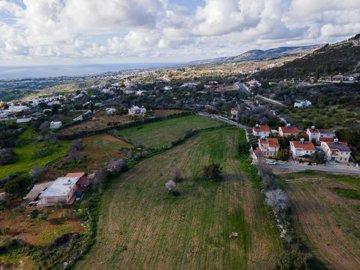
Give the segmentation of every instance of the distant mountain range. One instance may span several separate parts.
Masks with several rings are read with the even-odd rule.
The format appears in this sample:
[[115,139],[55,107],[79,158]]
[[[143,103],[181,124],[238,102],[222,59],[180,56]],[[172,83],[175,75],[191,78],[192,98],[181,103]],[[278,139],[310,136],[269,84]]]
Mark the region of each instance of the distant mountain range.
[[296,57],[300,57],[308,54],[312,52],[321,47],[321,45],[313,45],[309,46],[287,47],[282,47],[265,50],[251,50],[239,55],[230,57],[224,57],[211,59],[194,61],[189,64],[196,65],[216,64],[233,63],[253,61],[262,61],[281,58],[284,57],[289,57],[291,56]]
[[332,75],[340,73],[360,73],[360,33],[352,38],[344,41],[333,44],[327,44],[316,50],[292,61],[286,63],[282,66],[264,70],[256,74],[256,77],[260,79],[266,79],[270,80],[288,78],[302,78],[312,74],[317,76],[328,75]]

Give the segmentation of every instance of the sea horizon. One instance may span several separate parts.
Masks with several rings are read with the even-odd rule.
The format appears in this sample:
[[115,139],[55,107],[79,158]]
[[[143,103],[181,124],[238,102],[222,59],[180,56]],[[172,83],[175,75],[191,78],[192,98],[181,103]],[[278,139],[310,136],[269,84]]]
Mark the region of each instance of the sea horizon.
[[18,66],[0,66],[0,80],[10,80],[33,79],[47,78],[64,77],[71,77],[88,76],[106,73],[109,72],[114,72],[126,70],[139,69],[164,68],[176,67],[183,63],[126,63],[124,64],[92,64],[70,65],[40,65]]

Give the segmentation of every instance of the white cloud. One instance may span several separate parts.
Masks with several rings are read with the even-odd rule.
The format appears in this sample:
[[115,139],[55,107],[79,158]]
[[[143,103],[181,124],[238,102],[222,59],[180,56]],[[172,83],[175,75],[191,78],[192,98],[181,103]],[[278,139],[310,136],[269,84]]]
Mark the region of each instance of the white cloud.
[[0,0],[0,62],[5,59],[33,58],[33,62],[39,57],[98,59],[102,57],[113,56],[120,58],[139,57],[170,57],[181,60],[184,55],[197,58],[239,53],[247,49],[262,48],[289,44],[293,45],[322,42],[332,42],[360,32],[360,7],[357,0],[330,1],[318,0],[207,0],[192,13],[186,6],[173,3],[173,0],[23,0],[23,5],[19,5],[9,0]]

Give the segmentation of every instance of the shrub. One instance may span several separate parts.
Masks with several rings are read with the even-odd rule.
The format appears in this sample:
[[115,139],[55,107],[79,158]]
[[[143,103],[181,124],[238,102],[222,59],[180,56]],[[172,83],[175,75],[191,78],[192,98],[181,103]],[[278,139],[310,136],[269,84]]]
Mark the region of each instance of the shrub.
[[202,176],[207,179],[213,181],[220,181],[222,178],[221,174],[222,170],[222,169],[219,164],[213,163],[212,164],[204,166],[202,170]]
[[7,148],[4,148],[0,149],[0,165],[6,165],[15,163],[17,161],[17,157],[15,152],[11,149]]
[[13,196],[20,197],[26,193],[28,187],[30,186],[31,182],[29,178],[22,176],[18,176],[18,177],[7,182],[4,186],[5,192],[6,192],[13,195]]
[[29,215],[30,218],[33,219],[37,218],[39,214],[39,210],[35,209],[31,211]]

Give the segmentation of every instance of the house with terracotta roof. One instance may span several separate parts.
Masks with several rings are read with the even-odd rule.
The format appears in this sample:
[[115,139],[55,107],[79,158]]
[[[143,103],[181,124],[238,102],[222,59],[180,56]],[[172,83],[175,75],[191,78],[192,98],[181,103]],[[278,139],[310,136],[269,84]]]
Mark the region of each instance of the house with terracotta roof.
[[304,141],[306,140],[302,139],[299,141],[290,141],[290,148],[291,154],[294,159],[304,158],[308,157],[313,154],[314,154],[316,150],[314,145],[313,143],[309,141]]
[[339,142],[337,138],[332,142],[327,142],[325,141],[321,142],[321,148],[324,152],[327,160],[331,160],[336,161],[342,163],[348,163],[351,155],[351,150],[346,142]]
[[301,134],[301,130],[294,126],[288,125],[284,127],[279,126],[281,127],[277,128],[279,129],[279,136],[282,137],[293,136],[297,136],[300,132]]
[[318,129],[314,126],[310,127],[312,128],[308,128],[306,132],[308,136],[310,141],[318,143],[320,142],[320,139],[327,138],[329,139],[337,137],[336,136],[335,131],[331,129]]
[[254,127],[253,128],[253,135],[256,137],[268,137],[270,134],[270,129],[268,125],[258,125],[258,124]]
[[277,139],[273,138],[268,138],[264,137],[258,140],[259,149],[261,150],[261,151],[264,157],[271,157],[271,158],[275,157],[278,152],[280,148],[280,145]]

